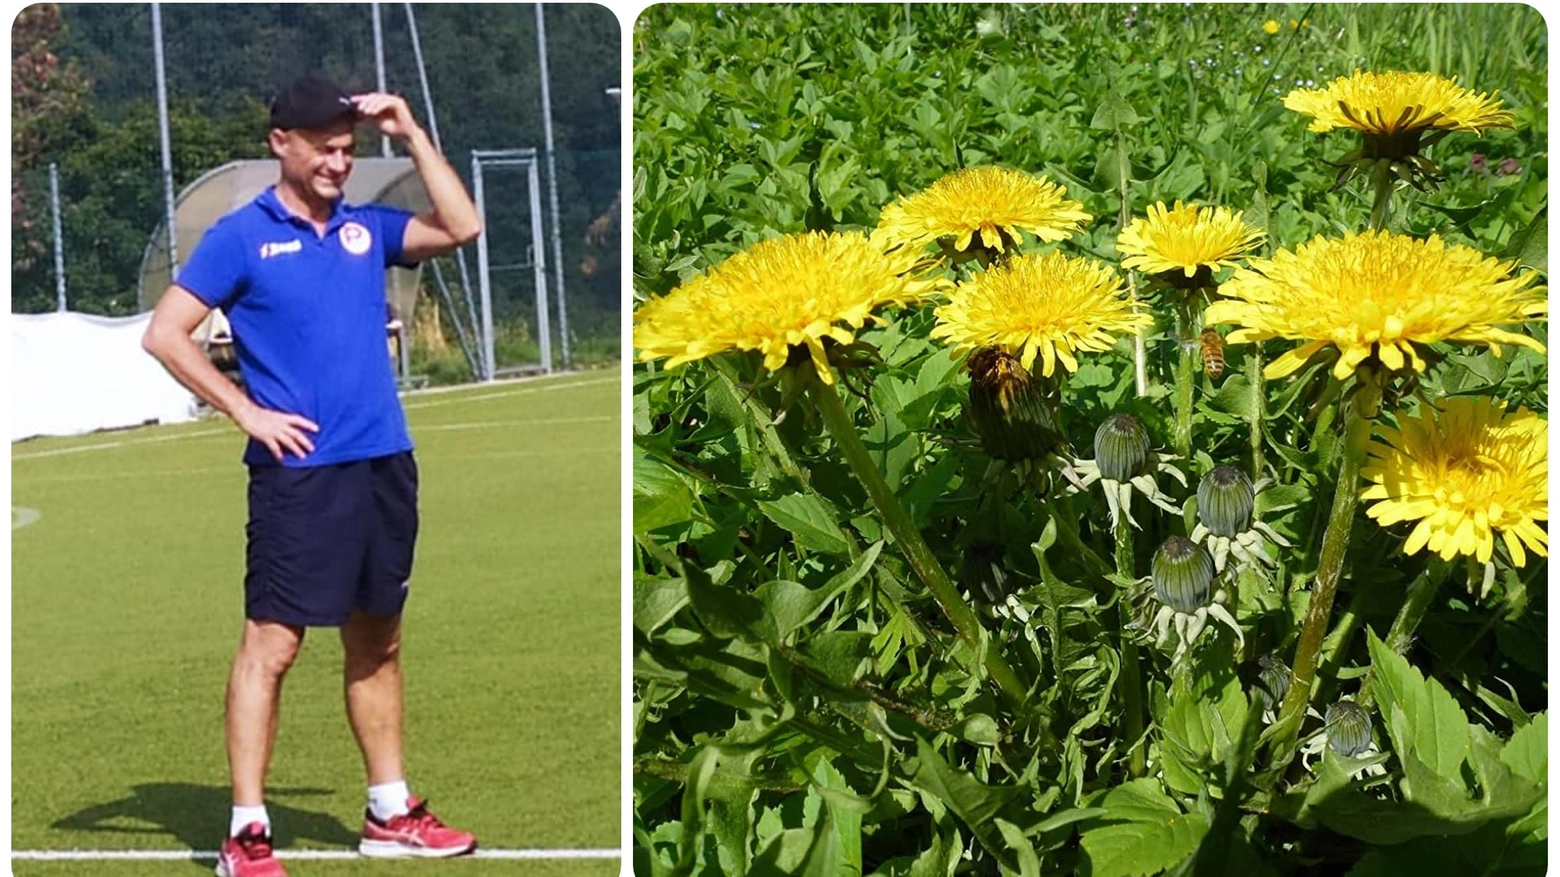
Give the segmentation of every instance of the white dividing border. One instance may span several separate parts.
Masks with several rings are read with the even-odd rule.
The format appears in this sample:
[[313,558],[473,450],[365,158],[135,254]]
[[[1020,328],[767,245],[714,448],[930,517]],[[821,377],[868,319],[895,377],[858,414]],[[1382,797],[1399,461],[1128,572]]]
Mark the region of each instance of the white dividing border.
[[[39,861],[165,861],[216,860],[218,851],[166,850],[24,850],[11,852],[12,860]],[[622,859],[622,852],[617,849],[479,849],[472,853],[453,858],[558,860]],[[366,858],[354,851],[344,850],[277,850],[275,854],[278,859],[303,860],[353,860]]]

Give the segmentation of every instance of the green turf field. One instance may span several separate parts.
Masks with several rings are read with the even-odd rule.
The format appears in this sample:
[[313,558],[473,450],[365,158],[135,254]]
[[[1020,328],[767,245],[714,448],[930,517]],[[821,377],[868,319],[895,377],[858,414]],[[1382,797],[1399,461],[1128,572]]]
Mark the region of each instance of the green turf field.
[[[404,626],[408,764],[412,786],[451,824],[474,830],[484,849],[607,849],[620,844],[619,380],[601,372],[413,395],[405,399],[421,472],[421,536]],[[226,829],[230,802],[222,737],[223,690],[241,625],[246,480],[240,434],[223,419],[12,445],[12,849],[17,850],[214,850]],[[268,800],[279,848],[340,850],[354,847],[364,804],[362,766],[341,705],[339,644],[332,629],[316,629],[287,680]],[[454,862],[294,861],[287,868],[299,875],[617,875],[617,860],[465,860]],[[13,862],[16,875],[129,875],[210,873],[210,861]]]

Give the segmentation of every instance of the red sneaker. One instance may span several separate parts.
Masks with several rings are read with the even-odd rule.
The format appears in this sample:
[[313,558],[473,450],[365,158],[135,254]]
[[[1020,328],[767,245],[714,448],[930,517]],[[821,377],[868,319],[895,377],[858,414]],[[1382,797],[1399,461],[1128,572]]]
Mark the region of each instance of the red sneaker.
[[216,877],[286,877],[286,873],[280,862],[274,857],[271,837],[263,823],[255,822],[244,828],[237,836],[226,839],[221,848],[215,871]]
[[408,800],[409,812],[382,822],[374,817],[371,811],[365,813],[365,822],[359,851],[362,856],[391,858],[402,857],[451,857],[471,852],[476,848],[477,842],[474,834],[449,828],[428,811],[426,803],[414,797]]

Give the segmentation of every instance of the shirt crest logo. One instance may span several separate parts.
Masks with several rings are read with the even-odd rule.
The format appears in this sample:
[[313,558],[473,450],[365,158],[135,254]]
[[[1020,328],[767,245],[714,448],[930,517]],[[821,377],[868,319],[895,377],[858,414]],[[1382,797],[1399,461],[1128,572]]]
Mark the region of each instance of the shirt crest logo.
[[347,222],[341,226],[338,235],[342,247],[349,253],[355,255],[363,255],[369,252],[372,245],[372,235],[366,227],[356,222]]
[[274,256],[301,251],[302,247],[302,240],[295,239],[284,242],[268,242],[261,245],[259,253],[261,260],[270,258]]

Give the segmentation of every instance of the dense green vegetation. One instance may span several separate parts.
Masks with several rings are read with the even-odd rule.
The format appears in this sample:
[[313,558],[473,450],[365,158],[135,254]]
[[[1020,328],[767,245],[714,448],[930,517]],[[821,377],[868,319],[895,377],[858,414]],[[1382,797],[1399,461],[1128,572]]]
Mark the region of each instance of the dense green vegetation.
[[[1537,11],[1521,6],[1221,5],[952,5],[655,6],[634,25],[634,292],[641,301],[665,295],[761,241],[805,230],[873,230],[884,207],[963,167],[994,164],[1048,177],[1094,218],[1060,245],[1023,238],[1024,252],[1059,251],[1116,265],[1157,319],[1145,334],[1141,388],[1128,338],[1051,384],[1070,462],[1089,461],[1097,427],[1114,413],[1138,417],[1167,468],[1147,475],[1168,510],[1135,496],[1136,529],[1116,526],[1099,482],[1077,490],[1055,459],[1006,463],[982,445],[966,362],[931,339],[933,305],[887,310],[834,356],[842,405],[812,380],[805,355],[772,375],[752,352],[634,369],[634,861],[636,874],[1090,874],[1390,875],[1543,874],[1546,861],[1547,561],[1497,552],[1489,565],[1404,551],[1412,523],[1384,527],[1352,504],[1333,514],[1335,496],[1352,495],[1359,438],[1452,398],[1492,398],[1547,414],[1547,356],[1436,342],[1417,381],[1391,377],[1381,411],[1364,413],[1376,380],[1311,362],[1285,378],[1260,373],[1294,343],[1228,344],[1223,375],[1186,372],[1198,336],[1145,274],[1120,269],[1120,227],[1158,201],[1225,205],[1268,233],[1257,257],[1366,229],[1381,198],[1368,172],[1337,185],[1339,159],[1360,145],[1356,131],[1313,134],[1282,97],[1364,69],[1436,72],[1478,92],[1499,91],[1514,128],[1451,134],[1423,150],[1445,177],[1426,191],[1396,185],[1384,227],[1510,259],[1511,270],[1547,272],[1547,30]],[[1272,532],[1254,538],[1275,561],[1219,578],[1239,638],[1213,616],[1185,654],[1156,642],[1150,568],[1160,545],[1195,533],[1198,481],[1222,464],[1260,477],[1254,513]],[[1324,633],[1315,688],[1289,699],[1315,715],[1290,710],[1259,657],[1293,663],[1308,632]],[[973,637],[933,581],[941,569],[980,623]],[[947,280],[972,277],[974,262],[939,269]],[[1173,433],[1184,421],[1191,440],[1179,455]],[[1543,342],[1539,319],[1518,330]]]

